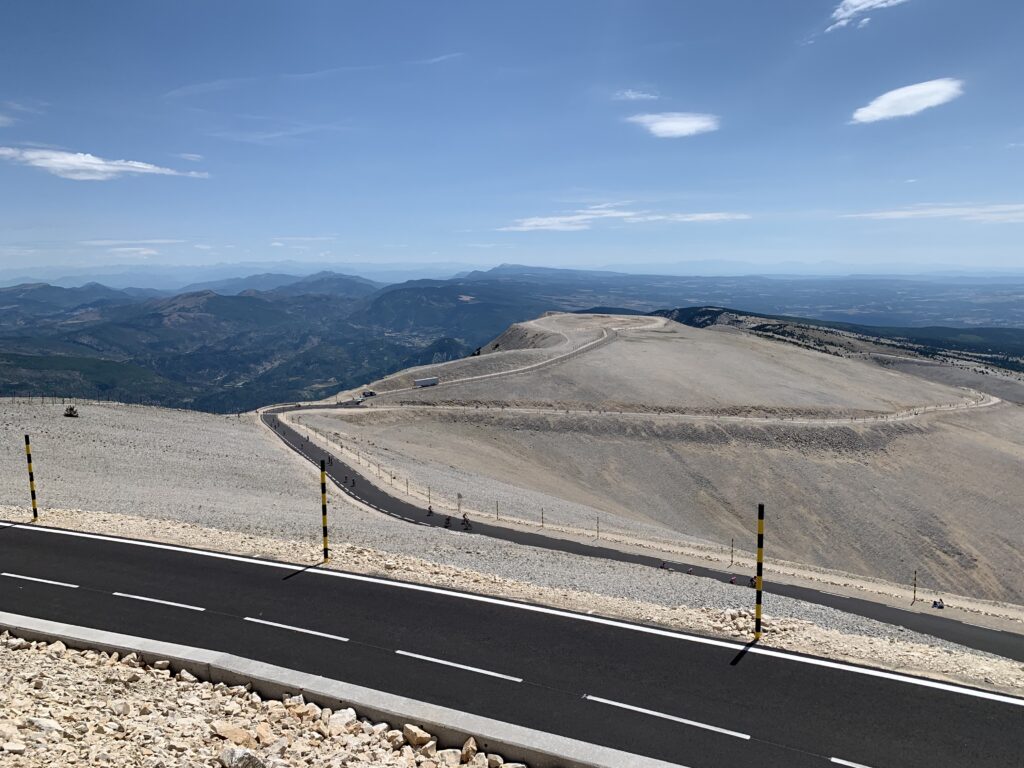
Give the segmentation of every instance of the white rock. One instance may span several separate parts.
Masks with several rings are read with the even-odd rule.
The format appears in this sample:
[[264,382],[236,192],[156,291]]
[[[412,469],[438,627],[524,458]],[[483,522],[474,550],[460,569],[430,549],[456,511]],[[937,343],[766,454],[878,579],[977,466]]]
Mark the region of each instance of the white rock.
[[27,747],[26,747],[25,743],[18,741],[9,741],[2,744],[3,751],[8,753],[20,755],[25,753]]
[[419,747],[424,745],[431,741],[432,737],[429,733],[415,725],[407,724],[403,728],[403,735],[408,742],[415,747]]
[[461,750],[455,749],[438,750],[435,757],[438,765],[450,768],[454,768],[458,766],[462,763],[462,757]]

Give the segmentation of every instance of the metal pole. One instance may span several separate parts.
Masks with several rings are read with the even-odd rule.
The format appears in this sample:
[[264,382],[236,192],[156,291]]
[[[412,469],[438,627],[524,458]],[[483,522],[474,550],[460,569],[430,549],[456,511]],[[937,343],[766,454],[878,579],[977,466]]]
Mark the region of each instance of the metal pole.
[[327,563],[329,559],[328,530],[327,505],[326,482],[326,472],[325,461],[321,458],[320,465],[320,480],[322,507],[322,525],[323,547],[323,563]]
[[914,570],[913,589],[913,594],[912,605],[916,603],[917,581],[917,569]]
[[36,491],[32,461],[30,442],[29,434],[25,434],[25,446],[27,461],[30,489],[33,518],[33,522],[38,521],[38,513]]
[[495,507],[496,521],[500,520],[499,509],[499,503],[497,499],[495,502]]
[[600,537],[600,519],[599,515],[597,515],[596,520],[596,538],[599,539]]
[[765,516],[764,504],[758,504],[757,550],[756,582],[755,623],[754,640],[760,640],[762,635],[762,603],[763,567],[764,522]]
[[545,520],[544,513],[544,509],[542,506],[541,511],[541,526],[543,529]]
[[731,540],[730,566],[730,567],[733,565],[734,561],[734,540],[735,542],[734,536]]

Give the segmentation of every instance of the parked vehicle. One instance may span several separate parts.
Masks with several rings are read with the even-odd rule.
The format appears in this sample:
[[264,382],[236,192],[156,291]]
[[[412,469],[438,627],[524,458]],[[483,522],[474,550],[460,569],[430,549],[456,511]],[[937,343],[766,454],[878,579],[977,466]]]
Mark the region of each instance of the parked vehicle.
[[372,397],[376,395],[376,392],[373,390],[367,389],[362,392],[362,397],[366,398],[367,397]]
[[433,377],[427,377],[419,379],[415,379],[414,382],[415,387],[425,387],[434,386],[439,383],[439,378],[435,376]]

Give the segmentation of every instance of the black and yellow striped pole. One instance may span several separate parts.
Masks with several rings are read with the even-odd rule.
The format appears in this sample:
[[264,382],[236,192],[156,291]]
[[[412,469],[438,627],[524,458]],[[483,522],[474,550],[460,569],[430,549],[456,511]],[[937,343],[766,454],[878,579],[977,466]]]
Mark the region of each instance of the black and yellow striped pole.
[[323,547],[323,562],[327,563],[329,559],[328,529],[327,506],[326,479],[326,469],[325,462],[322,458],[320,462],[320,479],[322,510],[322,525]]
[[755,607],[755,623],[754,640],[760,640],[762,635],[762,602],[763,568],[764,524],[764,504],[758,504],[757,543],[757,557],[755,586],[756,590]]
[[30,437],[27,433],[25,436],[25,446],[27,461],[30,489],[33,518],[33,522],[38,520],[38,513],[36,491],[32,461],[30,441]]

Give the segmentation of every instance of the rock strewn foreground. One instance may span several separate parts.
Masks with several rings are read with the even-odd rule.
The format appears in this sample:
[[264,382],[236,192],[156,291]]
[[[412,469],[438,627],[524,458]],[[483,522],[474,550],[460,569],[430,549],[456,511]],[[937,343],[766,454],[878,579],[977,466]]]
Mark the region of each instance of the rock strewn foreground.
[[266,701],[246,687],[200,682],[185,669],[174,675],[165,661],[146,667],[136,657],[68,649],[63,643],[29,642],[4,632],[0,637],[0,765],[16,767],[105,766],[155,768],[445,768],[464,765],[474,768],[527,768],[521,763],[507,763],[498,755],[479,752],[472,736],[460,749],[440,749],[432,735],[410,723],[400,729],[360,718],[351,708],[334,711],[303,700],[302,696]]

